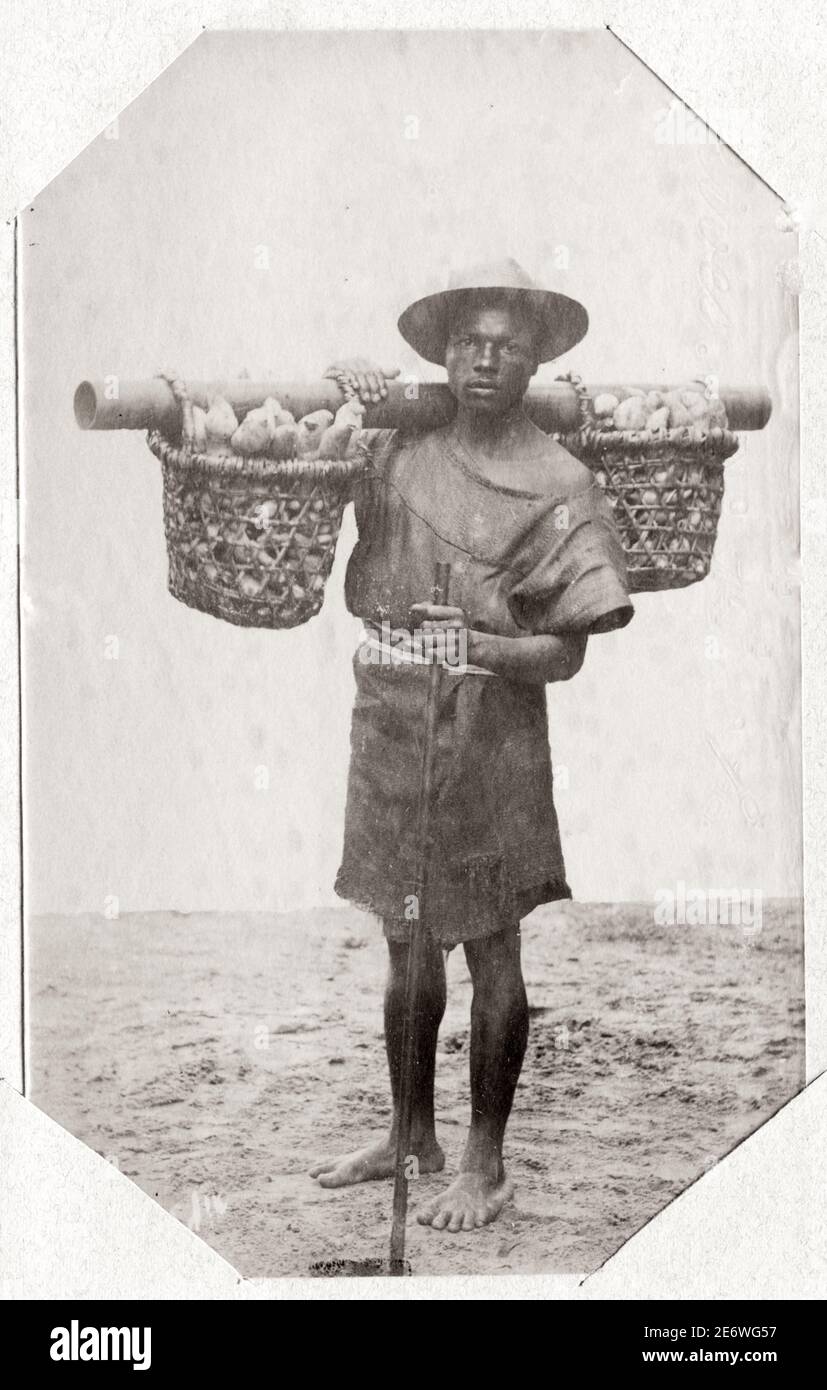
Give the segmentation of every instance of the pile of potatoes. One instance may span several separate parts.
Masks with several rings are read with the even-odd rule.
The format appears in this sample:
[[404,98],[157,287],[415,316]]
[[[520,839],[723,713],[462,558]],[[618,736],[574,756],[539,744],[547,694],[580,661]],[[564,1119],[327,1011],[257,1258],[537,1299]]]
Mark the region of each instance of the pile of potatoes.
[[[684,387],[665,391],[628,388],[596,396],[591,404],[595,425],[600,432],[623,431],[671,441],[675,445],[657,458],[615,458],[611,444],[594,469],[596,480],[605,488],[626,553],[630,574],[657,571],[702,578],[708,572],[720,510],[723,482],[720,466],[683,446],[701,443],[712,429],[726,429],[728,419],[721,399],[707,394],[702,384],[692,383]],[[678,436],[669,436],[668,431],[679,431]]]
[[631,570],[637,566],[661,571],[681,569],[701,577],[707,573],[718,521],[723,484],[719,469],[711,469],[707,464],[678,457],[652,466],[651,462],[636,464],[630,473],[615,468],[609,473],[604,466],[595,468],[595,478],[607,491]]
[[[267,482],[255,469],[205,472],[200,464],[187,469],[177,460],[164,465],[165,522],[170,560],[170,588],[185,602],[234,621],[272,627],[290,627],[306,620],[321,608],[326,579],[332,565],[345,502],[335,477],[308,470],[308,475]],[[318,410],[297,420],[273,395],[238,419],[229,401],[218,393],[208,400],[208,410],[194,405],[192,447],[196,454],[216,459],[334,460],[346,458],[363,423],[364,407],[358,399],[346,400],[335,415],[329,410]]]
[[726,411],[719,397],[707,394],[702,386],[697,383],[681,388],[666,391],[626,388],[618,393],[602,393],[594,399],[592,406],[597,429],[640,432],[647,431],[655,435],[679,428],[687,430],[687,438],[700,440],[712,428],[726,428],[727,422]]
[[196,452],[213,456],[264,456],[279,460],[299,458],[331,460],[345,458],[354,434],[362,428],[365,406],[356,398],[346,401],[335,414],[328,410],[315,411],[296,421],[274,396],[268,397],[261,406],[249,411],[240,424],[232,407],[224,397],[217,395],[211,399],[207,412],[197,406],[193,407],[193,446]]
[[171,517],[175,533],[175,551],[189,578],[226,592],[229,586],[247,600],[265,597],[279,604],[302,604],[312,595],[321,600],[341,520],[336,510],[312,483],[304,486],[303,492],[280,496],[264,493],[251,495],[240,508],[238,498],[220,488],[196,488],[183,484],[175,497]]

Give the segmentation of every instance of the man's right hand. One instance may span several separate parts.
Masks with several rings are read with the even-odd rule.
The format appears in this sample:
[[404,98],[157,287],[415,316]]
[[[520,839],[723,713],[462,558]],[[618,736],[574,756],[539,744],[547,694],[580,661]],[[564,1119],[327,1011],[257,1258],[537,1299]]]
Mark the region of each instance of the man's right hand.
[[367,405],[378,403],[387,396],[387,381],[399,376],[400,372],[399,368],[389,369],[382,368],[363,358],[356,357],[335,362],[324,372],[325,378],[345,380],[363,403]]

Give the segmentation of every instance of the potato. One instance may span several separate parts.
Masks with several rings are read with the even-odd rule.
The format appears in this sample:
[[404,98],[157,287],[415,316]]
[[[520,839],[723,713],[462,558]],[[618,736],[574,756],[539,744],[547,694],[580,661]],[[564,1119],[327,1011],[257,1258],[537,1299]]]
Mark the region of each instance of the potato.
[[681,402],[678,400],[669,404],[669,422],[670,428],[680,428],[689,426],[692,418],[689,412]]
[[273,457],[277,459],[287,459],[297,457],[299,452],[299,433],[295,424],[282,424],[277,425],[274,431],[271,449]]
[[276,426],[280,428],[294,428],[296,423],[295,418],[291,412],[283,407],[276,397],[269,396],[265,402],[265,406],[269,403],[272,408],[274,414]]
[[318,452],[322,436],[334,419],[333,412],[322,408],[305,416],[297,423],[298,447],[298,457],[314,457]]
[[269,397],[264,405],[249,412],[230,438],[230,443],[233,450],[242,455],[252,456],[266,453],[272,444],[276,426],[275,418]]
[[266,583],[266,579],[257,579],[249,573],[243,572],[238,577],[238,587],[243,595],[248,598],[257,598],[262,591]]
[[597,417],[612,417],[616,409],[620,402],[617,396],[611,393],[602,393],[593,400],[593,408],[594,412]]
[[195,451],[201,453],[206,452],[206,412],[197,405],[193,407],[193,435],[192,444]]
[[207,449],[208,453],[225,453],[229,451],[229,440],[238,428],[238,421],[230,404],[223,397],[216,395],[212,401],[204,422]]
[[670,417],[670,409],[666,406],[662,406],[654,409],[648,417],[646,424],[646,428],[650,431],[655,433],[664,431],[669,427]]
[[613,420],[616,429],[621,430],[638,431],[646,428],[648,413],[643,395],[631,397],[621,402],[614,411]]
[[251,523],[260,531],[268,531],[278,516],[278,504],[272,500],[258,503],[251,515]]

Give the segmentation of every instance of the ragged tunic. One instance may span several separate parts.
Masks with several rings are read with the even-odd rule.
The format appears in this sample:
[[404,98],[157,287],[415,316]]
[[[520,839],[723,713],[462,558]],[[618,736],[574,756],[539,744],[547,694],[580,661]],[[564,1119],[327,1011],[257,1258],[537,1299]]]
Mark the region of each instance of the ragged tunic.
[[[623,626],[632,617],[623,551],[600,485],[591,480],[561,493],[561,478],[571,478],[571,457],[544,435],[539,447],[548,466],[548,488],[541,493],[493,484],[477,469],[451,425],[413,441],[386,434],[375,438],[370,472],[355,498],[359,539],[347,567],[346,598],[349,609],[369,626],[409,627],[411,605],[431,599],[436,562],[451,563],[450,603],[464,609],[470,630],[511,637],[539,634],[590,633]],[[570,897],[554,804],[545,689],[537,684],[445,668],[441,681],[428,860],[427,923],[435,939],[445,948],[512,926],[541,902]],[[353,658],[357,690],[353,712],[343,858],[336,882],[336,893],[382,917],[389,939],[408,939],[415,883],[417,813],[429,675],[427,665],[379,662],[365,640]]]

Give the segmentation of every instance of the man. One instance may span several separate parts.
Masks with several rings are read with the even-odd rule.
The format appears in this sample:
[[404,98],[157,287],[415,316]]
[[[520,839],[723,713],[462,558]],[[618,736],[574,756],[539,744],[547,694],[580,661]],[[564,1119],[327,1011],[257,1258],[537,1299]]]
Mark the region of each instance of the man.
[[[428,665],[382,657],[382,624],[427,631],[458,627],[467,637],[467,665],[445,670],[439,711],[431,844],[429,848],[428,951],[417,1025],[411,1148],[422,1173],[436,1173],[446,1162],[435,1133],[433,1092],[437,1036],[446,998],[443,951],[462,941],[473,985],[470,1052],[471,1122],[457,1177],[418,1217],[421,1223],[449,1231],[470,1230],[494,1220],[513,1191],[503,1164],[503,1139],[528,1039],[528,1009],[520,961],[520,919],[542,902],[569,897],[553,799],[544,686],[576,675],[583,663],[588,634],[624,625],[631,616],[623,555],[604,496],[587,468],[532,424],[522,408],[525,391],[540,362],[559,356],[583,337],[589,320],[581,304],[565,296],[539,289],[512,260],[457,276],[447,291],[420,299],[400,316],[400,332],[424,358],[445,365],[457,408],[453,423],[419,438],[393,438],[376,451],[372,473],[355,501],[360,538],[348,565],[347,606],[365,622],[366,634],[353,662],[358,687],[353,716],[344,852],[336,891],[382,918],[391,961],[385,1000],[385,1036],[395,1114],[390,1133],[373,1144],[314,1166],[312,1175],[329,1188],[393,1175],[406,975],[415,856],[414,838]],[[386,395],[385,375],[362,358],[337,363],[328,372],[369,405]],[[428,601],[437,560],[452,564],[452,592],[447,607]]]

